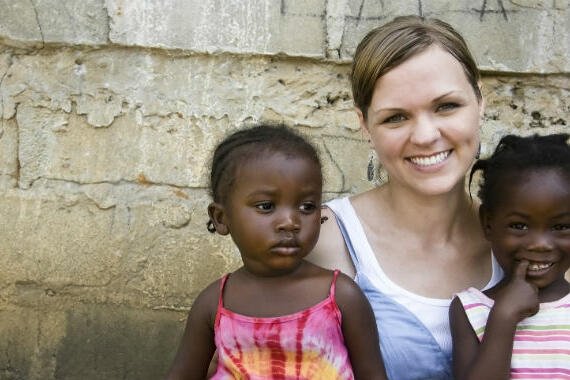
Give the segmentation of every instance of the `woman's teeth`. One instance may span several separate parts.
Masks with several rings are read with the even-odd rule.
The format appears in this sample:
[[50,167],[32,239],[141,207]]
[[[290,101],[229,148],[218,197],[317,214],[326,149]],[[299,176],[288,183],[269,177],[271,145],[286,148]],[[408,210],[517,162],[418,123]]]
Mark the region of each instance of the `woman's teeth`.
[[450,153],[450,150],[447,151],[427,157],[409,157],[410,161],[417,165],[424,166],[428,166],[436,164],[441,162],[446,158],[447,158]]
[[532,263],[528,265],[528,269],[534,271],[548,268],[554,264],[552,263],[541,263],[543,264],[536,263]]

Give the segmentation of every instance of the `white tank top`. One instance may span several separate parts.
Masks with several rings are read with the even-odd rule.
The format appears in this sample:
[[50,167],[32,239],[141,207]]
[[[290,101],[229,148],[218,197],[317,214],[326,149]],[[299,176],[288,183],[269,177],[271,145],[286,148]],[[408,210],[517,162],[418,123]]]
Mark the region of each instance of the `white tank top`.
[[[348,197],[327,201],[327,205],[336,215],[341,217],[351,241],[352,246],[360,262],[360,269],[368,278],[373,286],[390,298],[405,307],[419,319],[431,333],[444,352],[451,352],[452,344],[449,323],[448,310],[452,300],[425,297],[408,291],[392,281],[383,271],[368,241],[363,228]],[[490,258],[492,262],[492,274],[491,278],[483,290],[492,287],[502,279],[504,273],[491,253]]]

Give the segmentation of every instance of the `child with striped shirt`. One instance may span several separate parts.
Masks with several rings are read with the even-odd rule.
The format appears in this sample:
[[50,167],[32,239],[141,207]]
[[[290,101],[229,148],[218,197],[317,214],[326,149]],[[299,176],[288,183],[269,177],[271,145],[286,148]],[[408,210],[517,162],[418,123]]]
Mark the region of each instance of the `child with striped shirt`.
[[505,278],[494,287],[484,292],[471,288],[458,294],[450,306],[450,319],[453,341],[453,369],[456,380],[543,379],[570,379],[570,285],[564,277],[570,265],[570,150],[568,133],[559,135],[521,137],[507,136],[502,139],[493,155],[488,159],[476,161],[471,173],[471,181],[475,172],[482,171],[483,181],[479,193],[481,201],[480,218],[485,235],[490,242],[495,256],[505,272]]

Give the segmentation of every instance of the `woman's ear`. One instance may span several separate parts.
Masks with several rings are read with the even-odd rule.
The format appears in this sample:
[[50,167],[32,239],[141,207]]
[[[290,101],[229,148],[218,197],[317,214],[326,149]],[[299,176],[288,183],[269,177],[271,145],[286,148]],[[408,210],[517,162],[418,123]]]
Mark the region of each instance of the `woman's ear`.
[[225,211],[223,205],[219,203],[213,202],[208,205],[208,214],[216,232],[221,235],[226,235],[229,233],[229,229],[225,221]]
[[481,204],[479,208],[479,218],[481,227],[483,232],[486,239],[490,241],[491,239],[491,216],[489,212],[483,204]]
[[361,130],[364,134],[367,140],[370,140],[370,135],[367,124],[366,125],[366,120],[360,108],[356,107],[355,106],[355,111],[358,117],[359,123]]
[[481,98],[479,100],[479,110],[480,118],[483,119],[485,110],[485,100],[483,96],[482,83],[481,81],[478,81],[477,84],[479,88],[479,93],[481,94]]

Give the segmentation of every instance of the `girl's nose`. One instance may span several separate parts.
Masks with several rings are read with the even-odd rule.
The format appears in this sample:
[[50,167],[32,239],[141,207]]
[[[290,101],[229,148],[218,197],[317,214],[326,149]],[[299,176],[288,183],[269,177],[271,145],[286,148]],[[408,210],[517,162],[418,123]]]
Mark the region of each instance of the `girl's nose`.
[[528,250],[532,251],[541,252],[545,252],[549,251],[553,249],[553,245],[550,238],[548,234],[544,232],[536,232],[529,237],[530,239],[528,245]]
[[418,116],[414,122],[413,127],[410,138],[410,141],[414,144],[421,146],[426,146],[431,144],[441,137],[440,131],[435,118],[425,115],[427,116]]
[[300,225],[299,218],[296,211],[292,210],[283,210],[279,215],[276,227],[278,231],[297,231],[300,229]]

